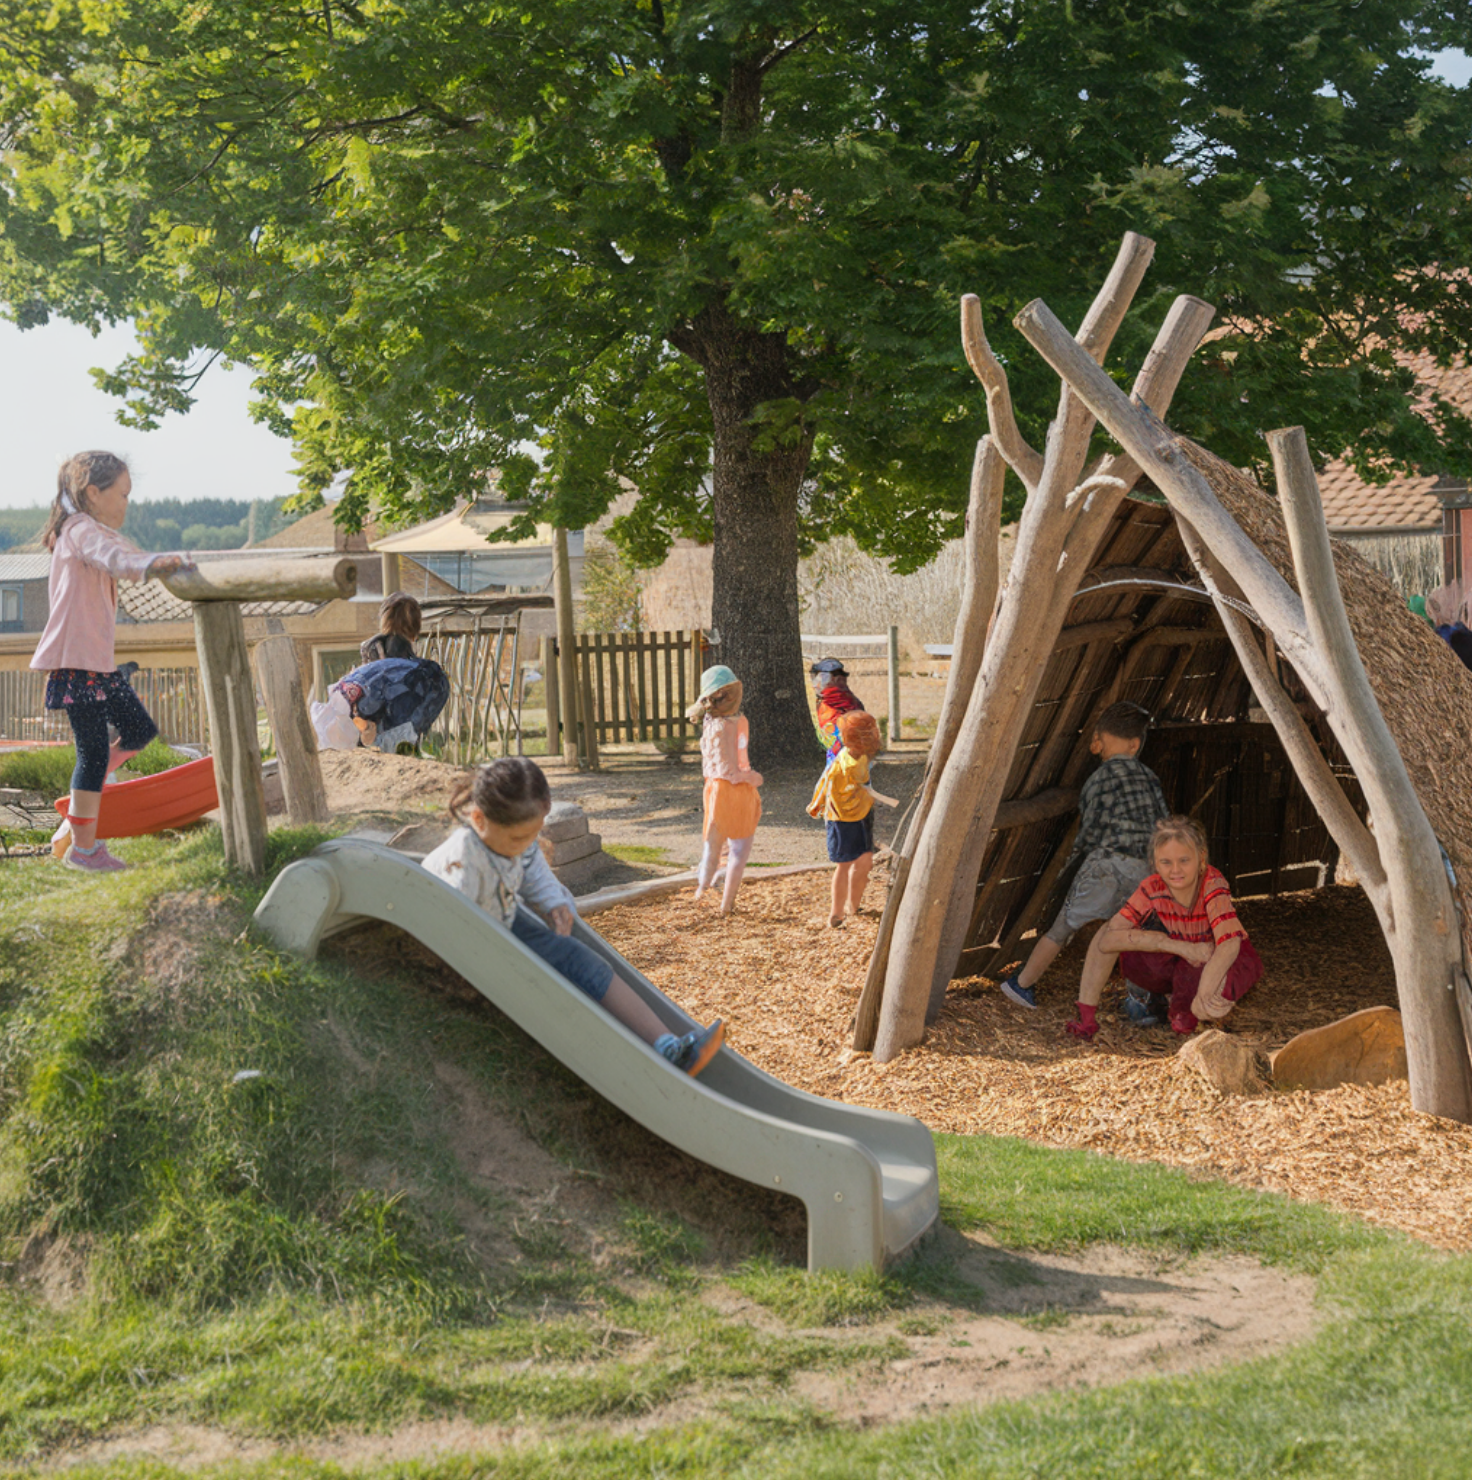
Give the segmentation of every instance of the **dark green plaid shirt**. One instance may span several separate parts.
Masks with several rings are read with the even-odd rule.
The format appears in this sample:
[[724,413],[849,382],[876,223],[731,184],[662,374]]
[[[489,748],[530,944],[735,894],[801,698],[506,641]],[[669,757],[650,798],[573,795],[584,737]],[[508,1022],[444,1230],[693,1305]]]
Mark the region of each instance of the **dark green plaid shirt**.
[[1117,756],[1101,765],[1086,781],[1080,793],[1080,828],[1071,858],[1098,850],[1146,860],[1155,823],[1170,814],[1157,776],[1134,756]]

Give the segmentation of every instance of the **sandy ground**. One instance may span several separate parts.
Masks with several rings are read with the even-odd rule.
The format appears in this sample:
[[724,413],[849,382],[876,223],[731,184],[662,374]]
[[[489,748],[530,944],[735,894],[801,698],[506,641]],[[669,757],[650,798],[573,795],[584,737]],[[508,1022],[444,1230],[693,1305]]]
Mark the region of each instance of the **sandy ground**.
[[[632,846],[662,850],[663,857],[644,867],[613,867],[584,886],[580,892],[697,863],[702,850],[702,780],[698,757],[672,763],[655,754],[651,747],[607,751],[600,772],[581,772],[564,766],[559,758],[532,757],[546,771],[554,799],[576,802],[587,812],[591,829],[601,836],[605,847]],[[436,818],[451,827],[443,811],[460,772],[437,762],[362,750],[324,752],[321,757],[329,805],[336,816],[353,818],[357,825],[389,831],[404,821]],[[805,813],[818,773],[814,770],[767,773],[762,791],[763,815],[751,854],[753,865],[776,865],[826,861],[825,829]],[[876,788],[902,801],[900,809],[876,808],[876,842],[885,846],[924,769],[924,742],[904,742],[873,767]]]

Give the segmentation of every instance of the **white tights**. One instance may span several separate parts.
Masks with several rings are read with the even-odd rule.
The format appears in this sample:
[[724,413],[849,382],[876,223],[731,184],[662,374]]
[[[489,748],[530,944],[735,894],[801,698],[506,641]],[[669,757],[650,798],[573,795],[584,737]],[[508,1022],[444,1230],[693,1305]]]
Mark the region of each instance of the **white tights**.
[[728,914],[733,910],[735,898],[754,842],[754,835],[741,839],[726,840],[717,834],[706,837],[697,875],[696,899],[711,885],[717,874],[722,846],[727,846],[728,854],[721,910]]

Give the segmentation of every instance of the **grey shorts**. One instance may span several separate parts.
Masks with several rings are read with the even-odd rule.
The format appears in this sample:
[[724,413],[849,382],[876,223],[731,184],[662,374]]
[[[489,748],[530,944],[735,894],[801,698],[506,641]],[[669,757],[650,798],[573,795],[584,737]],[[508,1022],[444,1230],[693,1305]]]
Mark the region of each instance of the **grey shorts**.
[[1111,852],[1096,850],[1086,856],[1079,867],[1062,908],[1046,933],[1047,938],[1061,945],[1066,944],[1074,932],[1089,922],[1107,920],[1117,913],[1153,869],[1146,860],[1130,858]]

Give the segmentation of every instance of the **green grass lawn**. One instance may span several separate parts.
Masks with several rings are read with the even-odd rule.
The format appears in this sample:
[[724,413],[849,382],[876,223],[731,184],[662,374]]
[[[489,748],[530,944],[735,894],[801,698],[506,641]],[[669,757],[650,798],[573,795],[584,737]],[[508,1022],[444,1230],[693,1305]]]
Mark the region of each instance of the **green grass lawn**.
[[[1277,1355],[1213,1372],[1007,1402],[873,1429],[838,1427],[793,1390],[799,1373],[859,1373],[906,1352],[906,1332],[977,1308],[944,1243],[884,1276],[804,1275],[761,1193],[681,1162],[569,1076],[498,1014],[432,991],[396,965],[349,956],[299,963],[240,933],[261,888],[225,870],[214,831],[198,828],[178,840],[130,842],[131,873],[95,879],[42,863],[0,865],[0,1259],[13,1277],[0,1282],[0,1474],[29,1473],[66,1445],[155,1424],[200,1424],[282,1444],[442,1417],[516,1426],[540,1438],[481,1457],[360,1466],[371,1476],[739,1475],[744,1476],[1452,1476],[1472,1473],[1472,1258],[1442,1254],[1326,1210],[1157,1168],[993,1138],[938,1137],[945,1221],[1015,1250],[1066,1251],[1102,1242],[1181,1254],[1242,1253],[1317,1278],[1323,1324],[1314,1338]],[[469,1097],[518,1123],[575,1184],[606,1190],[596,1218],[534,1194],[496,1193],[466,1172],[458,1142]],[[189,1474],[336,1476],[333,1466],[280,1457]],[[52,1287],[86,1277],[81,1294],[50,1303],[20,1274],[41,1262]],[[273,832],[271,870],[312,847],[317,833]],[[763,1321],[721,1314],[720,1290],[758,1305]],[[106,1465],[110,1478],[175,1473],[142,1461]],[[613,1422],[658,1414],[653,1433],[614,1435]]]

